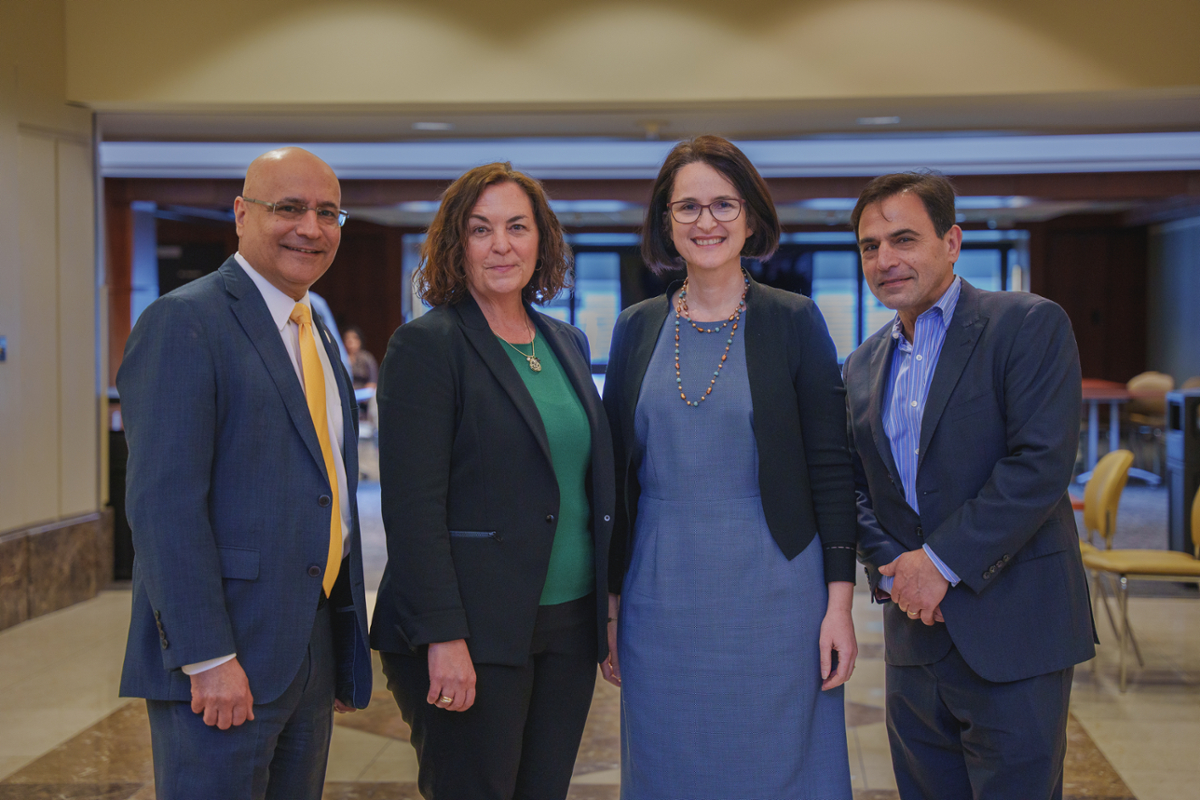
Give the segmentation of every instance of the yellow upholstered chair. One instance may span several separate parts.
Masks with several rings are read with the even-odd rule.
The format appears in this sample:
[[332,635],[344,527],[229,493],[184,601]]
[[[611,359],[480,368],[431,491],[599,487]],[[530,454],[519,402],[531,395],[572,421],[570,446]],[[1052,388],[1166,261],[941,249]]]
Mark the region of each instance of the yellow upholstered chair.
[[1125,411],[1129,426],[1131,443],[1140,443],[1150,447],[1149,460],[1140,448],[1139,463],[1161,476],[1163,459],[1164,433],[1166,425],[1166,405],[1165,394],[1175,388],[1174,378],[1170,375],[1155,371],[1148,371],[1132,377],[1125,386],[1132,393],[1150,393],[1149,397],[1134,397],[1128,402]]
[[1117,595],[1119,610],[1122,619],[1119,637],[1119,689],[1124,693],[1126,684],[1126,644],[1133,639],[1128,614],[1128,579],[1159,580],[1200,584],[1200,491],[1198,491],[1192,507],[1191,520],[1194,550],[1191,554],[1167,550],[1095,550],[1083,553],[1085,567],[1097,574],[1103,573],[1116,577],[1118,585]]
[[[1116,528],[1117,513],[1120,499],[1127,482],[1129,470],[1133,460],[1133,454],[1127,450],[1116,450],[1108,453],[1098,461],[1086,486],[1082,504],[1084,528],[1086,539],[1080,542],[1081,554],[1086,557],[1088,553],[1100,552],[1096,545],[1098,540],[1103,550],[1111,550]],[[1101,573],[1090,572],[1092,584],[1093,617],[1097,617],[1102,606],[1115,638],[1119,639],[1122,635],[1110,608],[1109,595],[1104,577]],[[1142,659],[1136,640],[1131,631],[1130,636],[1133,649],[1141,665]],[[1097,665],[1094,659],[1092,665],[1093,671]]]
[[1131,421],[1137,422],[1142,419],[1152,422],[1160,420],[1165,414],[1165,393],[1172,391],[1176,385],[1171,375],[1155,371],[1147,371],[1135,376],[1127,382],[1126,387],[1130,392],[1162,393],[1164,397],[1133,398],[1128,404]]
[[[1083,519],[1087,539],[1086,543],[1095,551],[1096,535],[1103,543],[1103,549],[1108,550],[1112,548],[1112,541],[1115,533],[1117,512],[1120,498],[1128,479],[1128,472],[1133,460],[1133,454],[1128,450],[1116,450],[1108,453],[1098,461],[1086,486],[1083,503]],[[1089,548],[1080,546],[1085,552]]]

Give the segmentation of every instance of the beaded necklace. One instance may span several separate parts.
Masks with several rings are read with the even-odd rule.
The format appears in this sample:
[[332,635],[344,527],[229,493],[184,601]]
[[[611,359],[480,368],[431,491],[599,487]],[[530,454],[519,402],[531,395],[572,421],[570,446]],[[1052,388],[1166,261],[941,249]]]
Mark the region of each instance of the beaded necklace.
[[[684,280],[675,308],[674,335],[675,345],[674,352],[676,380],[681,398],[688,406],[697,407],[708,398],[726,361],[740,322],[750,281],[747,273],[742,269],[744,280],[744,288],[738,305],[734,312],[721,325],[710,328],[701,327],[691,320],[686,300],[688,284],[688,279]],[[686,318],[693,328],[701,334],[719,333],[731,326],[725,349],[722,355],[708,387],[698,401],[688,400],[682,385],[680,362],[680,317]]]

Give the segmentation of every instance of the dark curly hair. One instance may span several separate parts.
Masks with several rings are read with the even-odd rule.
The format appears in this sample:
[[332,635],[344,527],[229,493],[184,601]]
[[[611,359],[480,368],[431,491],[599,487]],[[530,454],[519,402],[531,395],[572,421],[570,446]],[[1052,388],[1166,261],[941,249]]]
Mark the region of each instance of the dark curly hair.
[[564,242],[562,226],[550,207],[548,197],[538,181],[513,169],[510,162],[498,162],[473,168],[454,181],[443,193],[440,206],[429,228],[421,249],[420,263],[415,276],[418,297],[433,306],[455,304],[465,298],[469,292],[466,274],[465,253],[469,216],[484,191],[491,186],[507,182],[520,186],[530,198],[539,239],[538,258],[534,274],[521,293],[525,302],[544,304],[569,285],[572,256],[569,246]]
[[648,267],[659,275],[685,266],[671,238],[672,222],[668,209],[676,173],[690,163],[702,162],[713,168],[734,186],[745,202],[746,223],[753,232],[746,240],[740,255],[746,257],[764,260],[770,257],[778,247],[781,229],[769,188],[745,154],[731,142],[719,136],[707,135],[680,142],[671,150],[661,168],[653,188],[642,232],[641,255]]

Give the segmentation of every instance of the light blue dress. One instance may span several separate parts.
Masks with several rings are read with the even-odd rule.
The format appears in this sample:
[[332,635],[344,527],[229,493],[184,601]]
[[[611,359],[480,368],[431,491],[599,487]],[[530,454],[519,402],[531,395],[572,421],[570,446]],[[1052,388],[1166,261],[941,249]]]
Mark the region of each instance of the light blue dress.
[[[759,493],[757,452],[743,333],[740,329],[711,395],[698,407],[687,407],[678,395],[674,365],[674,315],[669,313],[642,385],[634,419],[641,452],[640,495],[631,558],[620,602],[619,651],[622,680],[622,800],[851,800],[843,688],[821,692],[818,637],[827,602],[820,537],[789,563],[767,528]],[[681,372],[688,399],[698,399],[707,387],[726,344],[727,334],[700,334],[684,321],[681,327]]]

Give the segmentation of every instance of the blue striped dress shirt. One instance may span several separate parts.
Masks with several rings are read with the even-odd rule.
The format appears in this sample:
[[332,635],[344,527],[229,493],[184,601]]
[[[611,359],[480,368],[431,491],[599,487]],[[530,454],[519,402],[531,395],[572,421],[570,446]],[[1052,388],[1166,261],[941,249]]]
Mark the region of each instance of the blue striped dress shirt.
[[[920,453],[921,423],[931,383],[950,322],[961,291],[961,278],[956,276],[951,285],[937,302],[916,319],[912,343],[905,338],[899,314],[894,320],[891,335],[896,342],[892,355],[890,377],[883,400],[883,423],[907,502],[915,511],[920,512],[916,484]],[[960,582],[958,576],[936,556],[927,544],[924,549],[943,576],[953,584]],[[879,588],[890,593],[893,578],[881,576]]]

